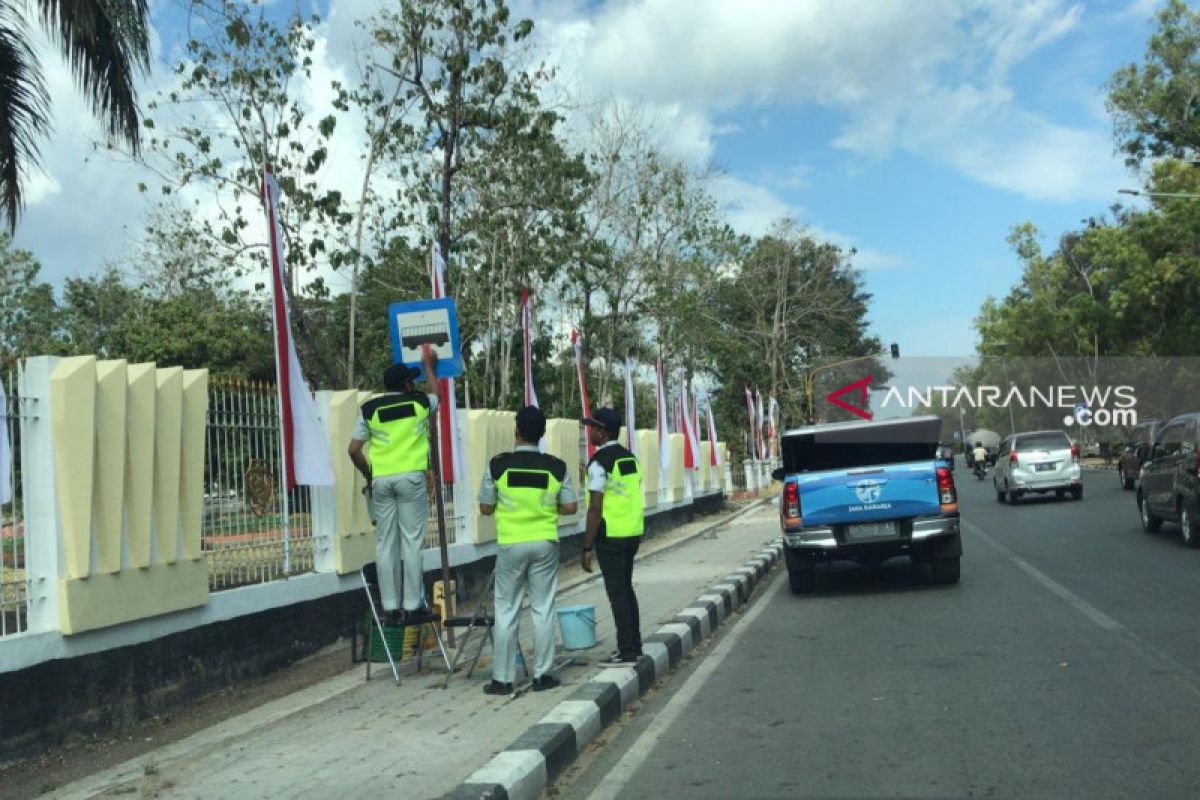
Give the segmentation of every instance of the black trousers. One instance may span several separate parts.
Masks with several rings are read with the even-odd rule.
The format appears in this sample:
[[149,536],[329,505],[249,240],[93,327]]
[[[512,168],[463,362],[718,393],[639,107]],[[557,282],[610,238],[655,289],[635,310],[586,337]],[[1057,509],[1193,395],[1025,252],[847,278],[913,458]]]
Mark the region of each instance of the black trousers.
[[641,540],[641,536],[610,538],[602,536],[596,540],[595,548],[597,561],[601,570],[616,629],[618,653],[623,656],[641,655],[642,643],[640,631],[640,615],[637,598],[632,585],[632,575],[635,557]]

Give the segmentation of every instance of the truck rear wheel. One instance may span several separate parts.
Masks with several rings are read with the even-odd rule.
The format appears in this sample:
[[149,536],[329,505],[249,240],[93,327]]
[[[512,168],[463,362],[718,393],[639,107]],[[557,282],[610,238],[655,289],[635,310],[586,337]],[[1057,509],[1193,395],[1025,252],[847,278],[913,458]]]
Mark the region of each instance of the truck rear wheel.
[[815,570],[812,566],[804,568],[789,568],[788,573],[789,585],[790,589],[793,594],[800,594],[811,593],[815,587]]
[[953,557],[951,558],[936,558],[931,562],[932,572],[933,581],[940,584],[957,584],[960,579],[960,557]]

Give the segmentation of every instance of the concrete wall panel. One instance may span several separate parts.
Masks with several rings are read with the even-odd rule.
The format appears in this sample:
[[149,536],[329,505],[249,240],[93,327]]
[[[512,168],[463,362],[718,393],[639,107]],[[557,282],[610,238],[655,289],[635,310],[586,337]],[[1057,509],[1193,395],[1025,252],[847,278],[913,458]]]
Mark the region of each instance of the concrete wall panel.
[[96,359],[92,355],[60,359],[51,377],[50,404],[53,429],[55,469],[59,520],[59,533],[65,559],[65,578],[85,578],[90,574],[95,458]]
[[184,559],[201,559],[201,539],[203,522],[206,430],[208,405],[208,370],[188,370],[183,373],[182,384],[182,421],[180,477],[180,553]]
[[152,363],[128,365],[127,376],[126,424],[125,428],[126,452],[123,474],[126,529],[129,545],[130,560],[128,567],[143,568],[150,565],[150,542],[152,527],[152,502],[154,487],[154,460],[155,414],[157,395],[156,370]]
[[175,563],[177,554],[180,500],[179,492],[181,468],[181,441],[183,414],[183,368],[169,367],[156,370],[156,403],[154,423],[154,466],[152,563]]
[[128,386],[127,363],[122,360],[98,362],[96,367],[95,450],[93,537],[95,547],[94,560],[97,572],[107,574],[118,572],[121,568],[125,471],[127,439],[127,406]]

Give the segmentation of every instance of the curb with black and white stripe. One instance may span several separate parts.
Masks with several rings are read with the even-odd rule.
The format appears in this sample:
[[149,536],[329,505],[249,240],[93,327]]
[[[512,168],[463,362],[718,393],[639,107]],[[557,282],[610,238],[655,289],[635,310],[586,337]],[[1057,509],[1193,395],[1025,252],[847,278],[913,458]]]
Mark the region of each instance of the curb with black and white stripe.
[[749,603],[755,587],[783,557],[782,542],[767,546],[733,572],[718,581],[653,634],[643,639],[644,658],[629,668],[607,668],[591,678],[491,760],[444,797],[453,800],[535,800],[544,788],[555,781],[597,735],[674,669],[684,658],[736,611]]

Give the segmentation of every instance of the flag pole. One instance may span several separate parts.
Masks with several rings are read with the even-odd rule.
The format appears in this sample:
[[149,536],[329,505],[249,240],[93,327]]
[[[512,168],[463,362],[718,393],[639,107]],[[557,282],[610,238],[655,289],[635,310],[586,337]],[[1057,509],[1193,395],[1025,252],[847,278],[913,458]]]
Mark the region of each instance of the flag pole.
[[[290,520],[288,474],[288,454],[284,427],[287,423],[284,413],[282,373],[282,359],[287,358],[287,354],[281,352],[279,344],[280,326],[287,324],[287,319],[278,320],[277,305],[272,297],[272,317],[275,324],[273,338],[276,372],[276,396],[279,438],[282,535],[283,575],[290,575]],[[278,291],[286,293],[282,278],[283,264],[275,264],[279,254],[279,244],[275,239],[276,227],[272,218],[272,204],[267,179],[269,165],[267,160],[268,140],[265,118],[260,115],[260,122],[262,130],[262,200],[267,219],[269,255],[273,287],[278,282]]]
[[[443,605],[442,612],[443,620],[454,614],[449,562],[440,450],[439,446],[441,417],[440,413],[434,415],[434,424],[429,428],[431,461],[433,466],[437,532],[442,575]],[[456,414],[456,401],[453,396],[445,397],[435,373],[427,376],[427,386],[435,389],[439,396],[439,403],[448,402],[453,405],[448,409],[450,414]],[[446,628],[447,640],[450,647],[455,647],[454,628]],[[431,249],[431,274],[438,278],[438,267]],[[446,254],[441,254],[444,261]]]

